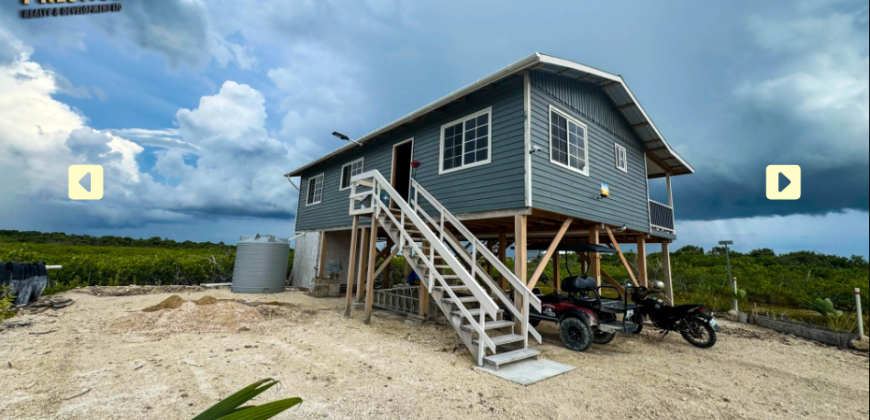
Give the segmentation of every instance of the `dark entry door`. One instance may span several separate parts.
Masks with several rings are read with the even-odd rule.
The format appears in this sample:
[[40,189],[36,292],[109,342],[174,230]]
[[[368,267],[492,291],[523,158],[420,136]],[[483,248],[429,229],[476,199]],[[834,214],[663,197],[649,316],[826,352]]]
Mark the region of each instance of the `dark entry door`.
[[409,198],[411,171],[411,165],[413,157],[413,140],[408,141],[395,146],[393,150],[393,168],[392,185],[402,198],[407,202]]

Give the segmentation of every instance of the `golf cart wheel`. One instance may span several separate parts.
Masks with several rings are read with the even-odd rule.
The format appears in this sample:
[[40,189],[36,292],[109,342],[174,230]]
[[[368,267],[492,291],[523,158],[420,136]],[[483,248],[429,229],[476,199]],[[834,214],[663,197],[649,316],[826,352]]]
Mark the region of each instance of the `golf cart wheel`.
[[636,313],[636,314],[631,317],[628,321],[636,324],[637,328],[630,334],[641,334],[645,325],[643,324],[644,320],[643,317],[639,314]]
[[705,349],[712,348],[717,342],[717,334],[713,327],[706,320],[699,318],[689,318],[684,321],[680,332],[684,339],[692,345],[698,348]]
[[594,333],[594,338],[593,340],[595,344],[600,345],[605,345],[610,343],[616,338],[616,333],[606,333],[598,331]]
[[591,346],[593,342],[594,336],[592,329],[581,320],[577,318],[568,318],[562,321],[560,328],[560,335],[563,342],[568,349],[575,351],[582,352],[588,350]]
[[532,326],[532,327],[536,328],[540,325],[541,321],[539,320],[531,319],[533,320],[529,320],[529,322]]

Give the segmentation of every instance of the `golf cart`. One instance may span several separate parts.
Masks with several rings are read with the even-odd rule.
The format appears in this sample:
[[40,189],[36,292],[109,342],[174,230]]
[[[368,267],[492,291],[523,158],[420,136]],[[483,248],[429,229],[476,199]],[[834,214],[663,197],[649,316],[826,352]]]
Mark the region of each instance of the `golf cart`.
[[[532,309],[530,320],[533,326],[537,327],[541,322],[553,322],[560,326],[560,335],[563,342],[570,350],[585,351],[593,344],[609,344],[615,337],[616,333],[630,334],[638,329],[638,325],[630,321],[638,307],[628,300],[629,296],[620,292],[618,288],[608,285],[598,286],[597,281],[589,275],[588,263],[585,272],[580,276],[572,276],[569,270],[569,276],[561,281],[562,294],[555,291],[551,294],[543,296],[538,288],[534,291],[541,301],[541,312]],[[559,246],[559,251],[586,253],[613,254],[617,252],[607,247],[591,244],[567,244]],[[611,290],[616,293],[608,293],[611,297],[601,296],[604,290]],[[529,249],[535,249],[533,244]]]

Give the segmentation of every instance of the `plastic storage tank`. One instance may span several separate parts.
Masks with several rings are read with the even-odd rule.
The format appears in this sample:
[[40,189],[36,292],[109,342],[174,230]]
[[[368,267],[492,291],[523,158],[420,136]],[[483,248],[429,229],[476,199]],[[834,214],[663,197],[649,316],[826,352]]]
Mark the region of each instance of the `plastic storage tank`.
[[236,256],[232,284],[232,291],[236,293],[277,293],[285,291],[289,254],[289,240],[277,238],[270,235],[257,235],[251,236],[242,236],[236,248]]

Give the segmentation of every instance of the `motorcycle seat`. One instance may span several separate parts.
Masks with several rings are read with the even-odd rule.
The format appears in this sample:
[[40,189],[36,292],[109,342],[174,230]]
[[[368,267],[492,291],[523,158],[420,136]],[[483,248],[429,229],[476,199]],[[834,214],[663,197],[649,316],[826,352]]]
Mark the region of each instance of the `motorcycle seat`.
[[701,307],[700,305],[679,305],[674,307],[668,306],[664,306],[660,309],[663,314],[669,317],[675,317],[682,316],[691,311],[697,309]]

